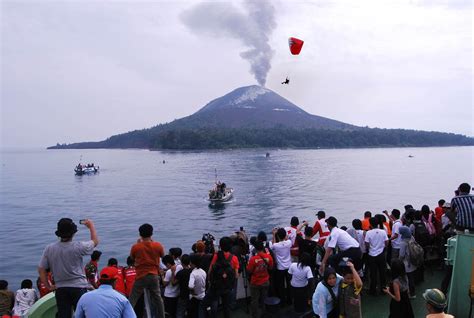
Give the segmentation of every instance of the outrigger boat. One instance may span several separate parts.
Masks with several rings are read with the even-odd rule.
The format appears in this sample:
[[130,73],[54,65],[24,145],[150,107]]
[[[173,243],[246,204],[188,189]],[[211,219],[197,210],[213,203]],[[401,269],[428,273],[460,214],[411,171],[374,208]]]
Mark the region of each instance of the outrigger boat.
[[94,163],[85,165],[80,163],[74,168],[74,170],[76,175],[93,174],[97,173],[99,170],[99,166],[94,166]]

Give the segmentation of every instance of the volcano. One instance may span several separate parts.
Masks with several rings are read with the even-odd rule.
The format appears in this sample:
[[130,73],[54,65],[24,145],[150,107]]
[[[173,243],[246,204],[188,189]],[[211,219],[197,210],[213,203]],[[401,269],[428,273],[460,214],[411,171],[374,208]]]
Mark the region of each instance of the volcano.
[[385,129],[361,127],[308,113],[283,97],[264,87],[254,85],[238,88],[223,96],[212,100],[192,115],[153,127],[112,136],[103,141],[66,144],[58,144],[47,149],[127,148],[164,149],[211,149],[265,147],[313,148],[379,147],[451,146],[456,145],[474,145],[474,138],[446,133],[396,129]]
[[173,128],[249,128],[265,129],[276,127],[282,127],[296,129],[304,129],[308,128],[317,129],[339,129],[350,130],[357,129],[358,127],[331,119],[310,114],[281,96],[269,89],[259,86],[254,85],[252,86],[240,87],[225,95],[213,100],[192,115],[175,121],[169,124]]

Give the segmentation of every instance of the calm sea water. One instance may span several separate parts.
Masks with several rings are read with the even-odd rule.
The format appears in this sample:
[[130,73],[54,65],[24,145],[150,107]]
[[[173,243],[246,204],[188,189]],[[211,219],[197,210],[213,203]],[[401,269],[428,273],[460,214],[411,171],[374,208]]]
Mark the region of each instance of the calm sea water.
[[[451,147],[447,148],[410,148],[323,150],[268,150],[272,156],[265,158],[266,150],[242,150],[207,152],[154,152],[142,150],[44,150],[1,151],[0,224],[0,279],[7,279],[12,289],[17,289],[22,279],[36,279],[36,267],[45,245],[56,240],[54,233],[57,220],[62,217],[70,217],[78,223],[79,219],[90,218],[94,220],[101,241],[98,248],[103,252],[101,264],[105,264],[110,257],[115,257],[124,265],[131,246],[138,239],[138,226],[147,221],[155,227],[154,239],[164,243],[165,248],[177,246],[188,252],[192,244],[206,232],[211,232],[217,237],[231,233],[243,226],[251,235],[260,230],[270,231],[274,226],[287,225],[292,215],[314,223],[316,210],[322,209],[337,217],[341,225],[349,225],[352,219],[361,217],[364,211],[380,212],[385,209],[400,208],[409,203],[417,207],[426,204],[434,208],[439,198],[450,199],[455,188],[462,182],[473,182],[474,147]],[[205,198],[214,181],[215,168],[219,179],[235,189],[235,197],[233,201],[218,208],[209,207]],[[75,176],[73,170],[82,155],[83,162],[93,162],[101,167],[98,175]],[[80,225],[75,239],[86,239],[89,231]]]

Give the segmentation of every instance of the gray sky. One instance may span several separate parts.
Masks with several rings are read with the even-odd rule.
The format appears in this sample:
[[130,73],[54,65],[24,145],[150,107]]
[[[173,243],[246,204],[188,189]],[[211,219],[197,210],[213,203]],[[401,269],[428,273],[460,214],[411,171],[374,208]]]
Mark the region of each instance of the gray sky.
[[[199,22],[217,18],[210,10],[197,10],[203,4],[199,1],[35,1],[1,1],[1,146],[48,146],[57,143],[102,140],[112,135],[136,129],[146,128],[192,114],[212,99],[221,96],[238,87],[258,83],[250,71],[250,63],[240,55],[247,50],[246,43],[230,32],[207,32],[201,30]],[[353,1],[281,1],[273,1],[275,26],[268,29],[268,43],[273,51],[270,69],[266,78],[266,86],[311,113],[362,126],[444,131],[474,136],[473,117],[473,51],[472,26],[473,8],[470,1],[361,0]],[[240,18],[248,16],[245,2],[228,1],[206,5],[229,6]],[[290,35],[305,40],[302,52],[298,57],[289,53],[287,40]],[[194,25],[185,19],[186,15],[196,10]],[[292,79],[290,85],[279,84],[287,75]]]

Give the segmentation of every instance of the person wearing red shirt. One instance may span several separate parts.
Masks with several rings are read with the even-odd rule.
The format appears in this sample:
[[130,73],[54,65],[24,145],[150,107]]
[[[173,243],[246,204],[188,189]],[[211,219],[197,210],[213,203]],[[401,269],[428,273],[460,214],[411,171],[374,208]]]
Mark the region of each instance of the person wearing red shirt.
[[[37,282],[37,287],[40,294],[40,298],[50,293],[52,290],[47,287],[41,280],[39,276]],[[54,285],[54,281],[52,275],[49,268],[47,270],[46,268],[47,275],[47,279],[50,286],[53,285]]]
[[[155,314],[157,318],[165,318],[164,304],[161,295],[160,287],[159,270],[161,257],[164,257],[164,248],[160,243],[152,240],[153,230],[153,226],[149,224],[142,224],[139,229],[140,238],[138,240],[131,248],[130,257],[134,260],[136,268],[136,279],[131,292],[129,300],[133,308],[135,306],[146,288],[149,291],[152,305],[155,310]],[[134,308],[137,312],[138,308]]]
[[443,209],[443,205],[444,205],[446,201],[442,199],[438,201],[438,207],[435,208],[435,217],[439,224],[441,223],[441,218],[444,213]]
[[123,271],[125,283],[125,293],[127,297],[129,297],[131,293],[136,277],[136,270],[135,268],[133,259],[129,256],[128,258],[127,256],[127,267],[124,268]]
[[[217,308],[219,297],[222,302],[224,317],[226,318],[230,317],[230,297],[233,293],[233,291],[237,286],[237,280],[239,269],[239,262],[238,258],[234,255],[230,253],[232,246],[232,241],[230,237],[222,237],[219,242],[220,252],[214,254],[212,259],[207,277],[210,284],[210,286],[202,302],[204,308],[211,307],[211,317],[217,317]],[[218,259],[218,253],[220,253],[223,258],[225,262],[229,262],[232,268],[235,272],[235,281],[233,285],[233,289],[229,290],[225,290],[223,291],[219,290],[220,286],[213,286],[213,278],[212,274],[213,272],[213,268],[216,263]]]
[[316,215],[317,215],[318,219],[315,223],[313,227],[313,231],[312,236],[314,236],[319,233],[319,238],[318,243],[320,246],[324,246],[324,244],[327,238],[330,234],[330,232],[327,226],[325,219],[325,212],[323,211],[318,211]]
[[302,236],[301,232],[299,232],[299,221],[298,217],[294,216],[291,219],[290,223],[290,227],[284,227],[287,232],[288,237],[291,241],[292,242],[292,246],[290,252],[293,259],[297,259],[299,254],[298,242],[296,239],[297,236]]
[[252,318],[256,318],[259,317],[259,307],[261,307],[262,302],[267,296],[269,285],[269,279],[270,277],[269,272],[273,267],[273,260],[270,254],[266,253],[264,245],[262,241],[257,241],[254,246],[257,252],[256,256],[252,256],[248,262],[247,271],[252,274],[250,282],[251,302],[251,308]]
[[126,291],[124,279],[123,267],[119,267],[117,259],[111,257],[108,261],[108,266],[103,269],[110,267],[117,269],[117,278],[115,284],[114,289],[124,295],[126,295]]

